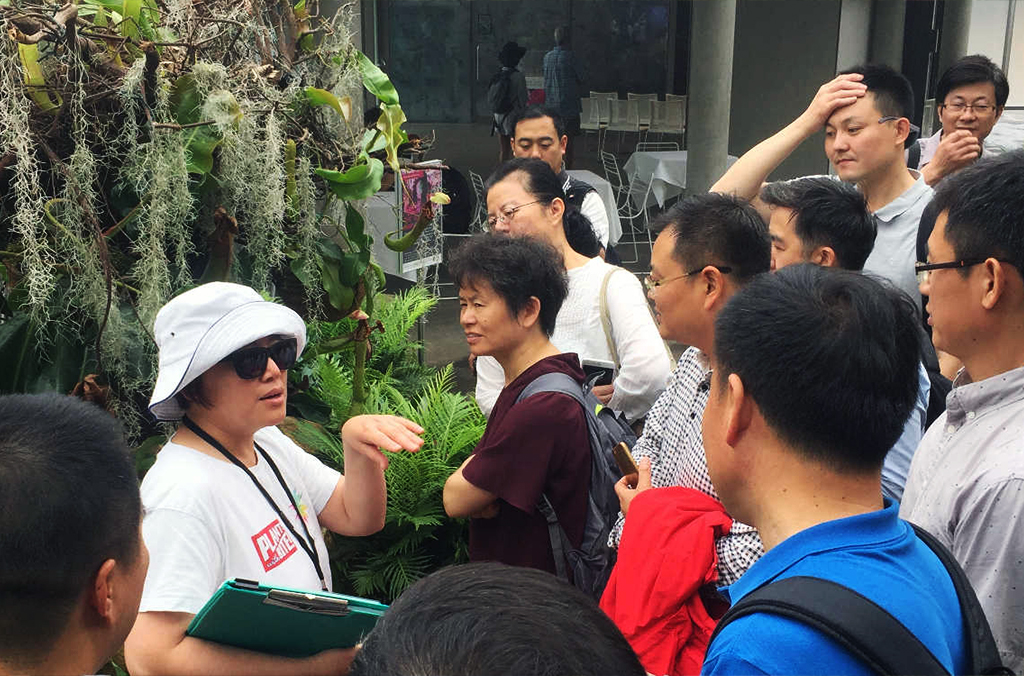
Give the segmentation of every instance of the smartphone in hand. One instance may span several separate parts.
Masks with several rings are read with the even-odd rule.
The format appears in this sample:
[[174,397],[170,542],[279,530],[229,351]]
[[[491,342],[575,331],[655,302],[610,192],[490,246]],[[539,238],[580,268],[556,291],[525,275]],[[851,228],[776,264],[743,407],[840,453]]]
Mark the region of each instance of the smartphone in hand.
[[581,359],[582,368],[586,375],[588,383],[592,386],[597,385],[608,385],[612,384],[615,373],[615,366],[613,362],[604,360],[588,359]]
[[619,442],[612,450],[614,458],[623,476],[638,475],[638,467],[632,456],[629,448],[625,442]]

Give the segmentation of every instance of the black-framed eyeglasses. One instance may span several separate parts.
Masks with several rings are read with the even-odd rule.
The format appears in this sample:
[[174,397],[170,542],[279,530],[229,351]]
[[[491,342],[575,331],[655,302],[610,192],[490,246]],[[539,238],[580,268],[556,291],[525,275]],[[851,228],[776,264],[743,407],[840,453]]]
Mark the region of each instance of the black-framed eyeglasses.
[[297,340],[293,337],[273,343],[268,347],[246,347],[233,352],[221,361],[226,362],[230,361],[238,377],[245,380],[255,379],[263,375],[266,370],[268,358],[273,359],[278,368],[283,371],[292,367],[297,360]]
[[[896,121],[900,119],[905,119],[900,116],[884,116],[878,120],[879,125],[880,124],[890,121]],[[910,131],[920,133],[920,127],[912,123],[909,123]]]
[[728,266],[718,266],[707,264],[692,270],[681,275],[667,279],[655,280],[651,278],[650,273],[646,274],[643,279],[643,283],[646,290],[649,291],[676,280],[681,279],[700,273],[707,267],[713,267],[723,274],[728,274],[733,270]]
[[961,114],[970,108],[978,116],[983,116],[995,110],[995,106],[990,105],[986,102],[975,103],[955,102],[950,104],[942,103],[942,107],[955,114]]
[[519,210],[527,206],[543,202],[543,200],[535,200],[535,201],[502,210],[498,215],[488,217],[487,223],[490,228],[494,228],[499,222],[505,224],[511,221]]
[[[975,259],[968,259],[939,263],[919,262],[915,263],[915,271],[919,285],[925,283],[929,280],[931,271],[942,269],[959,269],[976,266],[983,263],[991,257]],[[1012,261],[996,258],[994,260],[1012,265]]]

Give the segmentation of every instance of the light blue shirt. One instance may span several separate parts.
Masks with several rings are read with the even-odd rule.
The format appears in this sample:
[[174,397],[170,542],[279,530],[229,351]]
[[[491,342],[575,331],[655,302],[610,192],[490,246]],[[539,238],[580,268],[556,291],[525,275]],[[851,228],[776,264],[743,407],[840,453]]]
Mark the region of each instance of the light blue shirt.
[[913,455],[919,445],[925,431],[930,390],[930,380],[925,366],[921,362],[918,373],[919,388],[915,407],[908,418],[901,436],[886,456],[882,470],[882,489],[884,495],[901,502]]

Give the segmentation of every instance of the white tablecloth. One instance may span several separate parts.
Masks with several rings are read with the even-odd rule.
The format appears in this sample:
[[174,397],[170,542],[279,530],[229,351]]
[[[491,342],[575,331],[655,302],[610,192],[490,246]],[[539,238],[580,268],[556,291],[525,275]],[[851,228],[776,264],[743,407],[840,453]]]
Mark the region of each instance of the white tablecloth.
[[609,244],[614,245],[618,243],[622,234],[622,228],[616,203],[614,190],[608,181],[602,177],[588,170],[567,170],[569,175],[594,187],[604,203],[608,215],[609,231]]
[[[652,181],[651,188],[648,198],[648,205],[652,205],[656,202],[662,208],[667,200],[681,193],[686,186],[687,151],[650,152],[634,152],[624,166],[624,180],[628,180],[635,173],[645,182]],[[727,159],[727,168],[739,158],[729,155]]]

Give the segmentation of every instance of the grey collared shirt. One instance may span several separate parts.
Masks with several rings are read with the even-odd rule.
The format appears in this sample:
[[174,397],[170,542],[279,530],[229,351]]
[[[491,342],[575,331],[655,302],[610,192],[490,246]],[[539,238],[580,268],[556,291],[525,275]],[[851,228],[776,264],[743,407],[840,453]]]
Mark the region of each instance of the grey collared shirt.
[[1024,669],[1024,366],[975,383],[962,371],[947,398],[947,409],[927,431],[913,459],[899,516],[925,528],[948,546],[969,577],[992,628],[1004,663],[1018,674]]
[[917,234],[922,212],[933,196],[933,191],[916,171],[917,176],[917,180],[898,197],[873,213],[877,226],[877,233],[873,249],[864,265],[864,271],[889,280],[917,303],[921,302],[915,270]]

